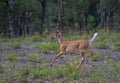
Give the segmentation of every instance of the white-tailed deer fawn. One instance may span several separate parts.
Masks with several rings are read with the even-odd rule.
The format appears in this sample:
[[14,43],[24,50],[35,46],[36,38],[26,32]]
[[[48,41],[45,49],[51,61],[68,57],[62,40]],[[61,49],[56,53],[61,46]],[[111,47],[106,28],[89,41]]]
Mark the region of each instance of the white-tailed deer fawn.
[[71,52],[76,51],[76,50],[81,52],[82,58],[82,59],[77,68],[78,70],[79,68],[84,61],[85,59],[84,55],[86,54],[84,53],[89,53],[90,55],[90,64],[92,64],[92,61],[93,51],[89,49],[89,46],[93,41],[97,35],[99,33],[95,33],[93,37],[89,40],[81,40],[69,41],[65,41],[62,37],[62,35],[60,31],[56,31],[54,37],[55,35],[55,39],[56,37],[58,41],[60,46],[61,52],[60,50],[59,54],[57,54],[55,58],[51,61],[50,65],[52,66],[57,58],[58,58],[62,55],[68,52],[68,53]]

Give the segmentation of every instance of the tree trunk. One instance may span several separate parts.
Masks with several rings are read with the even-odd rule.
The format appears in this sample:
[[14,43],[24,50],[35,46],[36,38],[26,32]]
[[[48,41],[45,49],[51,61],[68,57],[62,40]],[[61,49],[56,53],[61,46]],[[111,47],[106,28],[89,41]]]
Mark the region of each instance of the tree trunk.
[[46,4],[46,0],[41,0],[42,12],[40,16],[40,25],[39,34],[42,35],[43,29],[43,25],[45,16]]
[[110,24],[110,29],[114,29],[114,12],[111,8],[110,15],[110,23],[109,26]]
[[101,0],[101,27],[104,28],[105,26],[105,1],[103,0]]
[[64,13],[64,9],[63,0],[60,1],[60,6],[58,14],[58,27],[56,28],[63,30],[63,24],[64,18],[63,20]]

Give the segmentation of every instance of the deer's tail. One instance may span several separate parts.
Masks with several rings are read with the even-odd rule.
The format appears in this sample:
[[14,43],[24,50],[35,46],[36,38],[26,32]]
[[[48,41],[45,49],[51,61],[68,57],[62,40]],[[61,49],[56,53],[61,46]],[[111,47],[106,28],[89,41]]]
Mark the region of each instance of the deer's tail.
[[92,43],[98,34],[97,31],[92,38],[90,40],[90,45]]

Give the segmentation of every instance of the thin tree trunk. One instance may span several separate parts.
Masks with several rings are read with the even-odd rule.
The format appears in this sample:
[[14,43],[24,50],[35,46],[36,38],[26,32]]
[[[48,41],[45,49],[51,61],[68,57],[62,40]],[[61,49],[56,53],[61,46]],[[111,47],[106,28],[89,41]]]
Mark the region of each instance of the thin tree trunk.
[[63,24],[64,18],[63,20],[64,13],[64,9],[63,0],[60,1],[60,6],[58,14],[58,29],[64,30],[63,29]]
[[46,0],[41,0],[42,12],[40,16],[40,27],[39,31],[40,35],[42,35],[43,29],[43,25],[45,16],[46,4]]
[[114,29],[114,11],[112,9],[110,12],[110,23],[109,26],[110,24],[110,29]]
[[105,26],[105,1],[103,0],[101,0],[101,11],[102,9],[101,14],[101,27],[104,28]]

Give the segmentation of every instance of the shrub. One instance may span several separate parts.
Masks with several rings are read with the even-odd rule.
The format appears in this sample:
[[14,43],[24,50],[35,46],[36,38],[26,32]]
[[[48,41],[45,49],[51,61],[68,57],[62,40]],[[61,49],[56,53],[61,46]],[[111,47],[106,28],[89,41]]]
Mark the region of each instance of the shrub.
[[35,53],[31,55],[27,58],[31,61],[38,62],[42,61],[41,57],[39,56],[40,55]]
[[18,55],[14,53],[12,54],[13,53],[7,55],[7,60],[11,62],[12,61],[16,61],[17,59],[17,57]]

